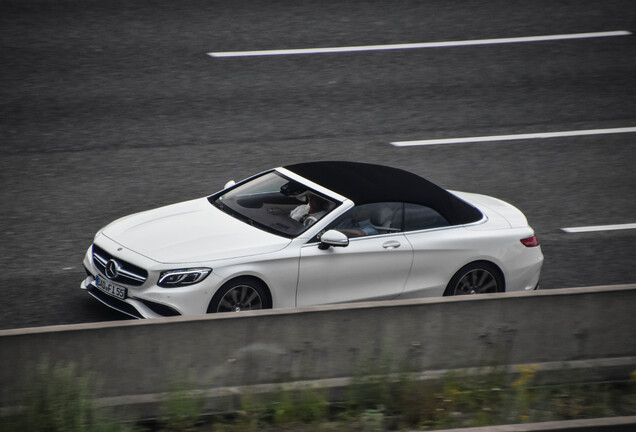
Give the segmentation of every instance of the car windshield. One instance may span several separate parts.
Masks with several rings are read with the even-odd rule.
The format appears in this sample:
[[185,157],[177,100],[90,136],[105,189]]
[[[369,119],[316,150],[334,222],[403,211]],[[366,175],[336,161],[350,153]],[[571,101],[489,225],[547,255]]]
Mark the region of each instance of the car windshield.
[[290,179],[275,171],[271,171],[237,186],[226,192],[213,195],[208,199],[211,203],[221,210],[254,226],[276,234],[290,238],[298,236],[336,207],[337,202],[298,182]]

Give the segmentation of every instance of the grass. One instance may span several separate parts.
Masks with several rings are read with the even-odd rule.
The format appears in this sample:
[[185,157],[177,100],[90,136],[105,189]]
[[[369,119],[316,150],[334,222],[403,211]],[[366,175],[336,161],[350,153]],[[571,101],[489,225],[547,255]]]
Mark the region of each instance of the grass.
[[193,430],[201,422],[204,403],[204,397],[202,393],[196,391],[192,383],[182,384],[177,383],[173,385],[172,389],[160,407],[160,425],[162,431],[184,432]]
[[107,414],[97,409],[92,397],[96,387],[96,380],[91,375],[79,376],[75,364],[54,367],[44,360],[38,366],[23,395],[22,411],[18,415],[2,419],[2,430],[11,431],[52,432],[116,432],[133,430],[130,426],[108,418]]
[[449,373],[438,381],[413,380],[411,375],[372,374],[356,376],[347,390],[345,399],[338,403],[327,404],[325,390],[306,389],[294,392],[284,392],[256,401],[253,395],[244,395],[241,413],[235,416],[217,416],[211,420],[211,430],[219,432],[250,432],[263,430],[324,431],[357,431],[370,432],[390,430],[426,430],[601,417],[636,414],[636,372],[625,381],[606,383],[587,383],[575,374],[569,377],[572,383],[559,385],[537,385],[537,368],[531,365],[521,367],[512,375],[500,368],[492,368],[478,374]]
[[561,420],[636,414],[636,371],[620,382],[590,383],[572,373],[563,385],[538,385],[536,366],[526,365],[511,374],[500,368],[490,368],[478,374],[447,373],[441,380],[430,381],[414,379],[412,374],[389,375],[386,368],[359,374],[354,378],[342,397],[336,398],[328,390],[309,387],[264,395],[242,394],[240,411],[204,416],[204,396],[193,383],[174,385],[161,405],[157,421],[144,426],[120,422],[108,412],[97,408],[92,397],[97,388],[95,376],[79,374],[75,365],[52,366],[44,362],[38,367],[30,384],[25,390],[21,411],[12,417],[0,419],[2,430],[43,432],[196,431],[226,432],[279,431],[353,431],[372,432],[415,429],[426,430],[556,420]]

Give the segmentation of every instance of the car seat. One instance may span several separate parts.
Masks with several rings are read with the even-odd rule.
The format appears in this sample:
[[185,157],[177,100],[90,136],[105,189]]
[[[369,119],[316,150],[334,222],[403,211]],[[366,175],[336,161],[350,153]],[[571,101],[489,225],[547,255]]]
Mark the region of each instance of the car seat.
[[394,212],[390,207],[386,206],[381,206],[373,210],[370,217],[370,220],[374,227],[380,232],[385,233],[393,230],[391,228],[391,223],[393,218]]

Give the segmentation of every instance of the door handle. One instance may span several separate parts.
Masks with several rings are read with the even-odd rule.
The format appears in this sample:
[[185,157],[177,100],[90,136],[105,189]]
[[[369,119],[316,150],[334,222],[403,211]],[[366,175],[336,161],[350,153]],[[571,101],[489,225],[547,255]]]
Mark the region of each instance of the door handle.
[[386,241],[382,246],[383,248],[388,249],[396,249],[400,247],[401,245],[401,243],[397,241]]

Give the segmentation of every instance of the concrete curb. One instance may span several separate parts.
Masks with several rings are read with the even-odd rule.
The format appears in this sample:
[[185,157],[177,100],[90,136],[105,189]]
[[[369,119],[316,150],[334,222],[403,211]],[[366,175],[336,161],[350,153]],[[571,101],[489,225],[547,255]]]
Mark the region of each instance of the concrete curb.
[[623,417],[616,417],[559,421],[536,423],[503,425],[467,428],[437,430],[434,432],[593,432],[597,431],[602,432],[633,432],[636,428],[636,416],[627,416]]

